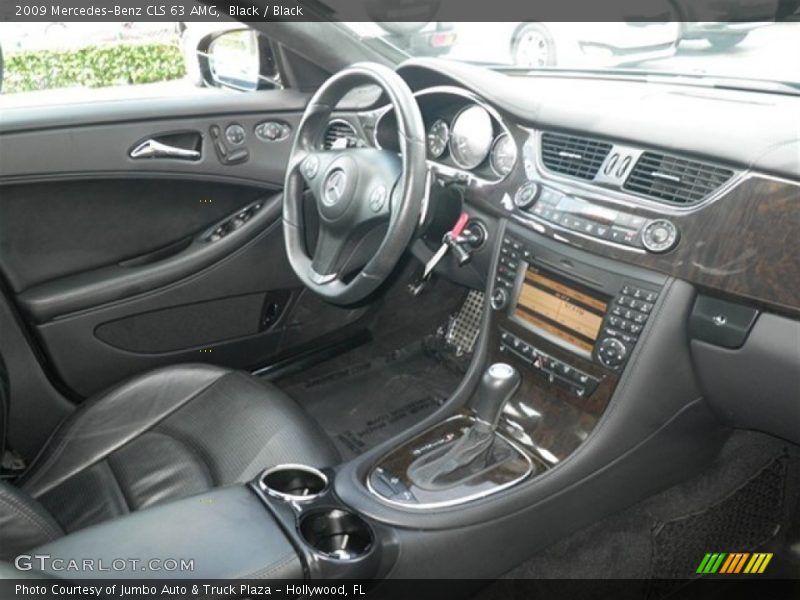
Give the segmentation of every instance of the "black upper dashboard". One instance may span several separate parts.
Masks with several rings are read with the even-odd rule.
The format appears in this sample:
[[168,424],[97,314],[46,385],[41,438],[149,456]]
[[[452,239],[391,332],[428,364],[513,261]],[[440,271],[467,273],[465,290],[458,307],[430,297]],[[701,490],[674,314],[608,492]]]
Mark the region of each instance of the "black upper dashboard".
[[[398,70],[417,96],[428,135],[436,134],[437,123],[443,122],[451,137],[460,110],[478,106],[491,117],[491,134],[480,132],[473,145],[480,150],[471,165],[453,157],[452,143],[428,145],[428,166],[442,182],[451,181],[463,187],[464,200],[473,208],[515,221],[544,236],[603,257],[641,266],[692,282],[697,286],[781,312],[800,314],[800,283],[800,279],[797,200],[800,196],[800,136],[796,114],[800,113],[800,98],[787,95],[641,81],[551,76],[514,77],[458,63],[432,59],[418,59],[402,64]],[[359,111],[347,110],[365,143],[389,149],[394,134],[385,99],[376,99]],[[492,149],[506,133],[513,139],[514,153],[507,171],[499,174],[492,169]],[[465,137],[477,129],[465,128]]]
[[414,91],[436,86],[449,85],[460,87],[481,97],[491,106],[527,127],[585,133],[595,137],[706,158],[743,169],[750,169],[800,180],[800,96],[751,91],[711,88],[659,81],[570,76],[553,73],[522,77],[512,76],[458,62],[423,58],[406,61],[397,70]]

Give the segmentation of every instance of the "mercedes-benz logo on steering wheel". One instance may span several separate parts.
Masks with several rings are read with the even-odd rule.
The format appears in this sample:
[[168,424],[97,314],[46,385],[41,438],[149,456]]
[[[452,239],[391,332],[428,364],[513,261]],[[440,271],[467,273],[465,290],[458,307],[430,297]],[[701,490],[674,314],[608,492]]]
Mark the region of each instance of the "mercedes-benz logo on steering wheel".
[[329,174],[324,183],[323,188],[323,201],[326,205],[331,206],[337,203],[344,196],[346,181],[346,176],[343,170],[339,169],[336,169]]

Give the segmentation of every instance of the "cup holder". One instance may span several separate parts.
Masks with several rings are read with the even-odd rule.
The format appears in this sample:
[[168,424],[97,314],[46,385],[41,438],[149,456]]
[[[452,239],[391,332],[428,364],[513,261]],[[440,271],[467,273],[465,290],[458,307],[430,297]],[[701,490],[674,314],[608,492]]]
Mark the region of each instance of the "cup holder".
[[328,479],[322,472],[314,468],[303,465],[280,465],[266,470],[261,477],[261,486],[270,495],[289,501],[309,501],[320,495],[328,487]]
[[367,553],[373,542],[373,536],[371,530],[365,521],[353,513],[338,509],[329,509],[323,511],[313,512],[302,517],[300,524],[300,532],[305,541],[319,553],[325,556],[340,560],[353,560]]

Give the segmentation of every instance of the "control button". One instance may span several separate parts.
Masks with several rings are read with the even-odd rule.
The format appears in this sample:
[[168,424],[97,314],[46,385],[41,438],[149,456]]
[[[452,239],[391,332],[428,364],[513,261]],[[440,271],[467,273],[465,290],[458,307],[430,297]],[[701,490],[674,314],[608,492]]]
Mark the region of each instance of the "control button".
[[246,135],[244,128],[240,125],[235,123],[227,126],[225,133],[225,137],[228,142],[232,145],[239,145],[243,143],[245,139]]
[[655,292],[646,292],[644,296],[644,299],[649,303],[654,303],[658,296],[659,295]]
[[507,290],[500,288],[494,290],[490,300],[491,305],[494,310],[502,310],[507,307],[508,301],[508,295]]
[[302,164],[301,167],[303,174],[307,179],[313,179],[317,174],[319,170],[320,164],[319,158],[315,155],[312,154],[305,159]]
[[256,136],[263,141],[271,142],[283,140],[283,139],[287,138],[291,131],[291,129],[288,124],[282,123],[275,121],[267,121],[259,124],[255,127]]
[[539,192],[539,187],[537,183],[529,181],[518,188],[514,196],[514,203],[516,207],[524,211],[534,204]]
[[617,339],[613,338],[604,338],[600,344],[598,351],[598,358],[602,364],[610,368],[617,368],[623,363],[627,353],[627,349],[624,344]]
[[387,197],[387,189],[382,185],[378,185],[371,193],[368,201],[370,209],[377,214],[383,207]]
[[631,231],[625,228],[613,226],[610,233],[610,239],[617,242],[621,243],[625,243]]
[[519,263],[517,261],[507,257],[500,257],[500,264],[505,266],[512,271],[516,271]]
[[661,253],[669,251],[677,244],[678,238],[678,230],[672,222],[664,219],[660,219],[649,222],[644,228],[641,237],[643,246],[649,251],[655,253]]

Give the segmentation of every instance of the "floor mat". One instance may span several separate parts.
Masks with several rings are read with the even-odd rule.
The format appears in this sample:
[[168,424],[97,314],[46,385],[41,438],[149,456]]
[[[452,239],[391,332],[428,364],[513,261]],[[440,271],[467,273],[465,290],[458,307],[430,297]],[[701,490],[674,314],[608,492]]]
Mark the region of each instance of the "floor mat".
[[[775,557],[763,577],[784,577],[794,563],[783,565],[780,560],[792,559],[791,549],[799,538],[792,526],[800,512],[800,455],[797,448],[780,440],[753,432],[736,431],[728,440],[717,459],[700,474],[574,533],[537,552],[505,576],[504,583],[487,589],[480,600],[507,600],[509,587],[517,580],[532,580],[540,597],[547,597],[551,591],[543,584],[550,580],[585,579],[595,581],[609,579],[639,581],[625,586],[625,591],[639,600],[657,600],[687,597],[695,584],[685,585],[688,580],[706,581],[695,572],[706,552],[773,552]],[[589,586],[581,598],[621,597],[608,593],[607,586]]]
[[461,376],[445,366],[424,349],[423,343],[419,343],[393,352],[384,357],[358,362],[337,370],[321,374],[286,388],[286,392],[303,406],[320,424],[337,446],[345,461],[391,438],[429,415],[441,406],[460,381]]

